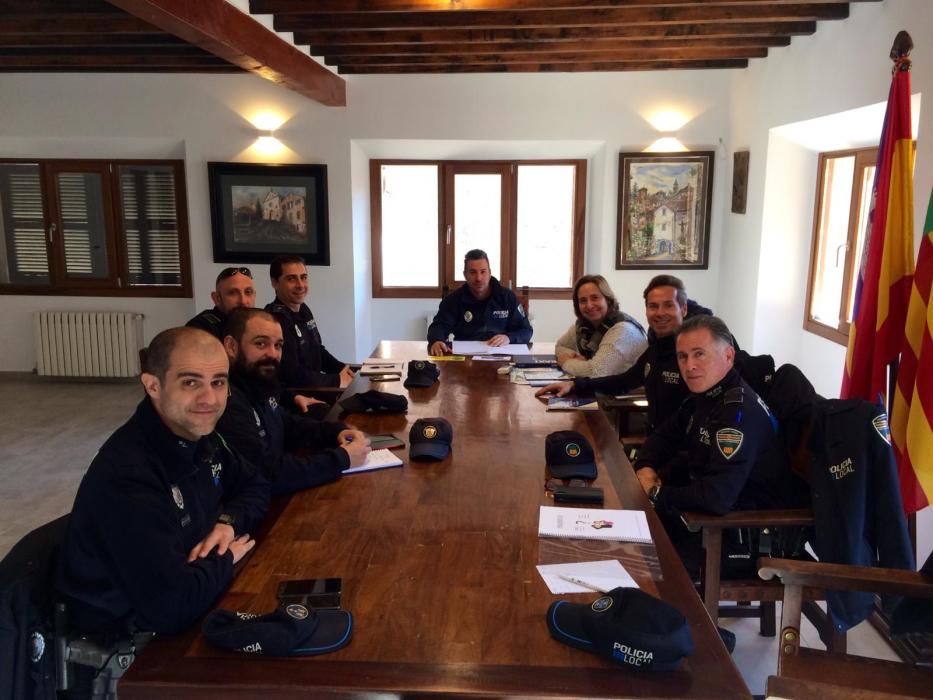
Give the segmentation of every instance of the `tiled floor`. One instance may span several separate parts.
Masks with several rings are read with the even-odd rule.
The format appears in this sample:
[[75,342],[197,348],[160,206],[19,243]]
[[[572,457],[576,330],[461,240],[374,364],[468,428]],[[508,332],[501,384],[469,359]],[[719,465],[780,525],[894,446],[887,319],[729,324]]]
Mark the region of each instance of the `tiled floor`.
[[[0,375],[0,531],[0,558],[25,533],[69,510],[79,482],[88,464],[104,440],[129,417],[143,394],[137,382],[104,384],[48,381],[25,375]],[[733,657],[753,693],[763,694],[767,676],[776,673],[777,640],[758,635],[758,621],[753,619],[728,619],[721,623],[737,635],[737,646]],[[867,622],[850,631],[848,642],[850,653],[897,660],[895,655]],[[821,646],[815,630],[805,621],[802,635],[805,646]]]

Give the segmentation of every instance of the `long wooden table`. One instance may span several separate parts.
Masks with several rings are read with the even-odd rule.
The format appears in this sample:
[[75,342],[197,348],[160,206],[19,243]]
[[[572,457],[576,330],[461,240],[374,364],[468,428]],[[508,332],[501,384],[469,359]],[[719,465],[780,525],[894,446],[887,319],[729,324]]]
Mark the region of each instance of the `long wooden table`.
[[[278,659],[243,655],[211,648],[195,629],[186,635],[153,640],[120,683],[121,698],[398,697],[451,696],[526,697],[749,698],[749,693],[634,476],[610,424],[601,412],[547,412],[530,387],[517,385],[495,371],[500,364],[468,361],[439,363],[442,379],[431,388],[405,390],[400,382],[373,384],[358,376],[347,393],[376,388],[409,396],[407,415],[352,415],[344,418],[370,433],[394,433],[408,443],[408,429],[418,417],[443,416],[453,424],[453,453],[442,462],[410,461],[402,449],[405,467],[348,476],[335,483],[295,494],[272,514],[253,555],[218,604],[223,608],[264,612],[274,608],[276,588],[281,580],[338,576],[343,578],[343,604],[354,616],[353,640],[347,648],[326,656]],[[550,502],[545,492],[544,440],[548,432],[575,429],[589,436],[598,454],[599,484],[606,491],[606,507],[647,509],[662,579],[651,578],[650,567],[631,567],[642,589],[675,605],[688,618],[696,649],[675,673],[638,673],[554,641],[548,633],[544,613],[554,599],[534,567],[541,560],[537,526],[539,506]],[[403,360],[426,357],[424,343],[383,341],[373,356]],[[597,594],[562,596],[587,603]]]

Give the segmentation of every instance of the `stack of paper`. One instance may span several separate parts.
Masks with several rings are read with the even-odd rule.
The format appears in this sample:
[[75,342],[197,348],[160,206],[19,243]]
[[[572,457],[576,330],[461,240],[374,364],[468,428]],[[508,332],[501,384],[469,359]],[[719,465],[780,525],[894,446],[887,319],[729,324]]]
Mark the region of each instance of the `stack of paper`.
[[537,566],[537,570],[547,585],[551,593],[557,594],[576,593],[606,592],[618,587],[634,588],[639,586],[617,559],[601,561],[579,562]]
[[366,462],[362,465],[343,470],[343,474],[349,474],[395,467],[402,466],[404,462],[388,449],[377,449],[371,451],[367,456]]
[[652,539],[644,511],[636,510],[573,508],[541,506],[539,516],[539,537],[591,539],[632,542],[650,544]]
[[593,411],[598,410],[598,401],[594,398],[568,397],[549,397],[546,411],[575,410]]
[[505,355],[528,354],[529,349],[527,344],[510,344],[494,347],[483,341],[462,341],[454,340],[452,350],[455,355],[467,355],[494,354]]

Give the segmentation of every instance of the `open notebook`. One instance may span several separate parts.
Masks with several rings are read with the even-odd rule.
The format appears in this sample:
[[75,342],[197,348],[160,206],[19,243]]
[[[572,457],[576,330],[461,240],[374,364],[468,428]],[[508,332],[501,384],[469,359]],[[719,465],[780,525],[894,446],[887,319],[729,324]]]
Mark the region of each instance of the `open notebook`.
[[550,538],[567,538],[623,541],[650,544],[652,540],[645,513],[639,510],[628,510],[572,508],[541,506],[539,518],[539,536]]
[[403,462],[390,449],[375,449],[368,454],[366,462],[362,465],[355,467],[350,467],[342,472],[344,475],[361,472],[388,468],[402,466]]

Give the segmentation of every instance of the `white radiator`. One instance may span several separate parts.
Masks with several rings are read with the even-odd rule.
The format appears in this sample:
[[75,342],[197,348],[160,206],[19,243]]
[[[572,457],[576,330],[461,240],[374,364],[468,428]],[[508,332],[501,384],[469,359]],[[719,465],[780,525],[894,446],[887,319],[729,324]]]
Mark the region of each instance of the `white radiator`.
[[48,311],[35,313],[36,357],[38,374],[47,376],[84,377],[132,377],[139,374],[139,351],[143,343],[142,314],[134,312],[63,312]]

